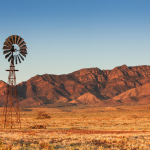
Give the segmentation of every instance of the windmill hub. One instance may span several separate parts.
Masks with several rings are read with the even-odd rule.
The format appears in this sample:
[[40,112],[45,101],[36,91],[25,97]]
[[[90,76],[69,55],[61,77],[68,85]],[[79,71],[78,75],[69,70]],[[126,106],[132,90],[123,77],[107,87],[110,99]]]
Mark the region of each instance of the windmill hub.
[[13,44],[13,46],[12,46],[14,50],[13,53],[13,55],[17,55],[15,57],[18,55],[19,55],[20,48],[17,44]]
[[17,49],[14,49],[14,45],[13,47],[12,45],[11,52],[13,52]]

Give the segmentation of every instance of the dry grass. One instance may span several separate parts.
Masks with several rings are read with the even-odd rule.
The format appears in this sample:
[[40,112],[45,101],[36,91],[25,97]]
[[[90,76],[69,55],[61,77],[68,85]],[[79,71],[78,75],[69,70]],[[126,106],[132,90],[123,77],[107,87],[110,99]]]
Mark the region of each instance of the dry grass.
[[[150,105],[130,106],[108,107],[88,108],[84,109],[70,108],[57,109],[51,108],[35,108],[25,109],[21,110],[21,116],[22,128],[10,130],[11,129],[2,129],[0,132],[0,149],[16,149],[20,150],[31,149],[35,150],[46,149],[60,149],[65,150],[74,149],[95,149],[100,150],[98,149],[131,150],[143,149],[147,150],[150,149]],[[0,108],[1,113],[3,108]],[[47,116],[49,117],[42,117]]]

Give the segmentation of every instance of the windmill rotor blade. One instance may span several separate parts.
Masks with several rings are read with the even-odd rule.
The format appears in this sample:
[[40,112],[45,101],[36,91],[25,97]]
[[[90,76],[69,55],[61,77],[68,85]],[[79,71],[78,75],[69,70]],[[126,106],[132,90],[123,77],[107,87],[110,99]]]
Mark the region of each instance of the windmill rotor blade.
[[19,52],[25,57],[26,57],[26,54],[23,52]]
[[11,46],[6,40],[3,45],[4,45],[10,48],[11,50]]
[[21,38],[18,44],[19,45],[24,41],[24,40],[25,39]]
[[17,56],[19,61],[20,64],[21,62],[21,61],[19,57],[20,56]]
[[19,45],[20,47],[25,45],[26,43],[24,41]]
[[19,53],[19,55],[24,62],[24,59]]
[[27,46],[25,45],[21,47],[19,48],[21,49],[27,49]]
[[15,44],[15,35],[11,36],[13,37],[13,44]]
[[10,63],[10,61],[12,57],[12,55],[11,55],[8,60]]
[[16,44],[17,36],[18,35],[14,35],[14,44]]
[[21,37],[19,36],[17,36],[16,44],[18,44],[19,41]]
[[27,54],[27,50],[25,49],[21,50],[19,51],[26,54]]
[[9,57],[11,53],[12,52],[8,53],[9,54],[5,55],[5,59],[7,59],[7,57]]
[[17,35],[13,35],[13,40],[15,45],[16,43],[16,41]]
[[7,46],[3,46],[3,50],[9,50],[11,49]]
[[12,45],[12,41],[11,43],[10,38],[7,38],[6,41],[11,45]]
[[2,54],[6,54],[10,52],[11,52],[11,50],[7,50],[2,52],[4,53]]
[[17,63],[17,54],[16,56],[16,65]]
[[12,46],[14,44],[13,37],[14,36],[10,36],[10,40],[12,41]]
[[21,49],[20,51],[25,53],[26,54],[27,54],[27,50],[25,49]]
[[12,44],[15,44],[15,39],[14,35],[11,36],[12,42]]

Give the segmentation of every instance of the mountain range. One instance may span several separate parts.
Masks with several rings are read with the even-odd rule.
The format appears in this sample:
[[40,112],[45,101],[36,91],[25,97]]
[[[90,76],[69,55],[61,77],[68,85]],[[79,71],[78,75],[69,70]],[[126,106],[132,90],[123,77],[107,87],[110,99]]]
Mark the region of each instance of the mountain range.
[[[56,107],[77,105],[96,106],[111,106],[122,105],[145,104],[150,104],[150,66],[137,66],[129,67],[125,65],[116,67],[111,70],[102,70],[98,68],[85,68],[68,74],[58,75],[49,74],[37,75],[33,77],[28,80],[17,85],[17,88],[19,103],[21,107]],[[3,106],[6,95],[6,83],[0,80],[0,106]]]

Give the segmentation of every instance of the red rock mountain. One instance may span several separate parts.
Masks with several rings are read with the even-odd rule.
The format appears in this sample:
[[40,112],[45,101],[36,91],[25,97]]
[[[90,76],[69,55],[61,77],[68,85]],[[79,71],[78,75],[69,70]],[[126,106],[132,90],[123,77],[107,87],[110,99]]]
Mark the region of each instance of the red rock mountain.
[[[92,105],[96,103],[100,105],[118,104],[122,104],[124,102],[119,101],[120,99],[117,100],[112,98],[128,90],[133,88],[140,87],[145,84],[150,83],[150,66],[142,66],[128,67],[125,65],[114,68],[114,69],[110,70],[101,70],[97,68],[82,69],[69,74],[63,75],[53,75],[51,74],[37,75],[25,82],[20,83],[17,88],[19,97],[20,105],[25,107],[32,106],[39,106],[41,105],[50,106],[53,104],[59,104],[70,105],[77,104],[75,105],[82,104]],[[0,84],[0,105],[3,105],[5,93],[5,83],[1,81]]]

